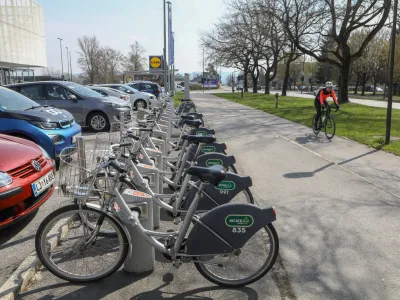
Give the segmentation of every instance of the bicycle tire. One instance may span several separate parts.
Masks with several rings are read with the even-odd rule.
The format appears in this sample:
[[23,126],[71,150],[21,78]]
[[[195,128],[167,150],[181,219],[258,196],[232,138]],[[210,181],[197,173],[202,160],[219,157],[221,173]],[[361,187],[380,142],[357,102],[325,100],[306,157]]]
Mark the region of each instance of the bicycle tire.
[[[46,234],[50,232],[51,228],[49,230],[48,226],[53,222],[57,222],[57,217],[66,213],[75,211],[80,212],[87,211],[93,213],[102,214],[102,212],[82,204],[82,209],[76,204],[70,204],[72,205],[65,206],[58,209],[49,214],[41,223],[37,231],[35,239],[35,247],[37,255],[42,264],[54,275],[62,279],[72,282],[82,283],[93,282],[109,276],[118,270],[124,262],[128,254],[129,246],[128,240],[126,235],[120,224],[106,214],[104,220],[115,226],[116,232],[119,238],[120,244],[122,248],[120,256],[113,266],[103,273],[90,277],[86,276],[84,277],[72,276],[72,274],[55,267],[55,265],[50,262],[49,254],[47,253],[46,242]],[[104,236],[101,238],[109,238]]]
[[[326,137],[330,140],[335,136],[336,128],[336,124],[333,116],[327,116],[325,123],[325,133]],[[332,132],[328,133],[328,129],[332,129]]]
[[279,239],[276,230],[272,224],[269,224],[259,230],[265,229],[267,232],[271,240],[272,250],[270,251],[270,255],[268,255],[266,262],[262,265],[260,269],[250,276],[246,278],[237,280],[231,280],[224,278],[219,277],[211,272],[206,266],[206,264],[200,261],[203,257],[198,257],[194,263],[196,268],[202,276],[211,282],[218,285],[228,287],[240,287],[248,285],[258,280],[264,276],[272,268],[276,261],[279,250]]
[[316,127],[316,118],[317,114],[314,114],[312,121],[312,128],[315,135],[318,135],[320,131],[321,130],[317,130]]

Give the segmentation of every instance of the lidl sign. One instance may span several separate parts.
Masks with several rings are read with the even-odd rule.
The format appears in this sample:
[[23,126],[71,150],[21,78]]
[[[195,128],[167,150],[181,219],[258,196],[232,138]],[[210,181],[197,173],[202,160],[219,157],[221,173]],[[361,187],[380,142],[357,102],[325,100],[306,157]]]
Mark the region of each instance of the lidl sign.
[[161,69],[159,70],[163,69],[163,56],[149,56],[149,69]]

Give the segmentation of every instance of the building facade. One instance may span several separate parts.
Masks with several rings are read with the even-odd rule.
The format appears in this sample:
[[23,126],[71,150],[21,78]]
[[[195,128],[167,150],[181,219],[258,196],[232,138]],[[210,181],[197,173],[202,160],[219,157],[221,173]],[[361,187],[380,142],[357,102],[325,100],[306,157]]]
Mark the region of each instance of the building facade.
[[34,71],[30,68],[37,67],[47,67],[47,59],[44,27],[43,10],[41,6],[32,0],[0,0],[0,84],[5,84],[12,83],[23,80],[23,77],[27,75],[34,76]]

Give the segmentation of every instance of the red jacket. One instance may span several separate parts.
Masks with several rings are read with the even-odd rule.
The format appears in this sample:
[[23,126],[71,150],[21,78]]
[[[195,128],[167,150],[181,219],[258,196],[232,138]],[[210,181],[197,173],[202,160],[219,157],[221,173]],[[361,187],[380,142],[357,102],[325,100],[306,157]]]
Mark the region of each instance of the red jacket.
[[337,103],[338,105],[338,101],[335,93],[333,89],[332,90],[328,92],[326,89],[327,88],[324,88],[320,90],[315,99],[316,101],[318,100],[321,104],[322,105],[328,102],[326,101],[328,97],[332,97],[336,105]]

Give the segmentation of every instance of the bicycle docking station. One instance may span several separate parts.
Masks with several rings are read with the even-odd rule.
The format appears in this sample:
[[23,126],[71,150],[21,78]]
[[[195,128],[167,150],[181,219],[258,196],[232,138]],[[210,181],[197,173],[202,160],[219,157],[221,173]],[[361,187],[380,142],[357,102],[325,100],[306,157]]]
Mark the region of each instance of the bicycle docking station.
[[[124,262],[124,270],[131,273],[139,274],[153,270],[155,262],[155,250],[149,243],[139,243],[134,241],[140,241],[142,238],[134,227],[130,226],[127,226],[131,241],[131,248]],[[127,204],[131,211],[136,211],[139,215],[139,220],[144,229],[153,230],[153,207],[157,205],[153,205],[152,197],[148,194],[142,192],[129,189],[125,189],[122,194],[122,196]]]

